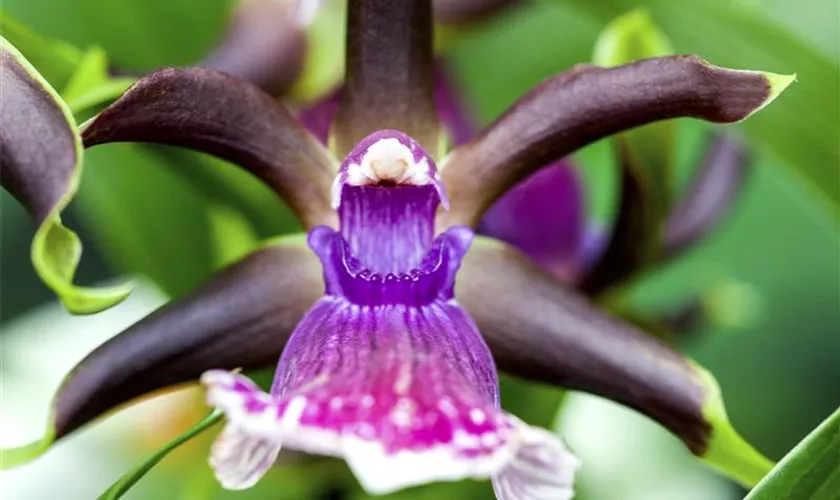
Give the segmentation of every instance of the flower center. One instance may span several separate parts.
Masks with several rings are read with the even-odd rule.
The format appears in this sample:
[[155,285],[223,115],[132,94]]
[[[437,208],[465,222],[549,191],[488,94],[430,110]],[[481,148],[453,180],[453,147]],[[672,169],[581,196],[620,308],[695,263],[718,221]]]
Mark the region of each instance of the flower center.
[[435,215],[440,204],[447,205],[444,189],[433,160],[413,139],[398,131],[386,130],[375,133],[361,141],[345,160],[337,176],[333,190],[333,203],[338,212],[340,225],[339,233],[327,228],[315,228],[310,235],[310,244],[323,262],[328,294],[344,296],[353,303],[365,305],[394,304],[419,305],[426,304],[439,297],[450,299],[455,273],[473,235],[467,228],[456,228],[434,239]]

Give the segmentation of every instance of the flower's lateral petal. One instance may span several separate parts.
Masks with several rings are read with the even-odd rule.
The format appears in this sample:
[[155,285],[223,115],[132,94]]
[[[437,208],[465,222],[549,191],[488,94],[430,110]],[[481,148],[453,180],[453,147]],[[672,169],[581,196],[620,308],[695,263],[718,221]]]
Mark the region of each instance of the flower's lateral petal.
[[411,136],[429,151],[437,151],[440,129],[434,103],[433,78],[432,0],[354,0],[349,2],[345,85],[342,89],[338,114],[333,130],[333,149],[338,157],[345,157],[360,140],[378,130],[395,129]]
[[679,354],[638,329],[605,314],[506,245],[480,237],[465,259],[456,284],[456,296],[475,319],[501,370],[517,376],[601,395],[634,408],[656,420],[676,434],[698,455],[706,449],[712,426],[704,419],[703,410],[707,394],[697,369]]
[[54,398],[47,447],[52,440],[63,437],[105,413],[138,397],[179,384],[196,381],[204,371],[214,368],[241,369],[263,368],[275,362],[298,321],[324,291],[318,259],[300,241],[294,240],[260,250],[223,271],[188,296],[170,303],[156,311],[99,347],[78,364],[63,381]]
[[618,215],[603,251],[593,265],[586,270],[577,287],[590,296],[595,296],[633,276],[656,257],[661,237],[661,216],[657,204],[648,199],[642,171],[630,164],[630,157],[624,149],[619,154],[621,166],[621,200],[617,211]]
[[[341,297],[327,296],[316,304],[294,332],[280,362],[270,395],[239,374],[214,370],[203,375],[209,404],[225,412],[235,445],[227,445],[228,437],[214,448],[211,462],[219,478],[237,489],[253,483],[254,475],[265,471],[263,460],[281,447],[344,458],[367,492],[378,494],[432,481],[505,476],[528,465],[541,465],[545,475],[564,478],[575,471],[577,463],[555,435],[545,432],[536,440],[537,431],[498,409],[498,390],[493,360],[470,319],[456,303],[439,301],[421,307],[356,305]],[[550,457],[541,464],[530,464],[534,455]]]
[[39,226],[32,241],[31,260],[40,279],[57,294],[66,308],[73,313],[94,313],[112,306],[126,298],[132,288],[128,285],[97,289],[74,286],[73,280],[82,250],[81,244],[76,234],[62,225],[60,214],[75,194],[81,173],[82,147],[71,112],[55,91],[19,51],[3,38],[0,38],[0,144],[0,182],[24,207]]
[[465,105],[447,68],[445,60],[439,58],[434,67],[434,79],[435,105],[440,119],[450,138],[450,142],[456,146],[467,142],[475,135],[477,128],[474,118],[468,112]]
[[328,145],[329,132],[338,109],[339,92],[335,92],[314,103],[299,110],[296,115],[299,122],[324,145]]
[[285,200],[307,227],[332,222],[334,217],[330,204],[330,187],[338,164],[320,143],[300,125],[288,111],[271,97],[248,83],[232,76],[204,68],[170,69],[159,70],[140,80],[119,99],[83,127],[83,139],[86,147],[115,142],[149,142],[184,147],[212,154],[235,163],[262,180]]
[[477,21],[496,13],[505,8],[518,2],[520,0],[433,0],[434,15],[436,21],[445,24],[464,24]]
[[614,68],[580,66],[549,79],[528,93],[470,143],[455,149],[444,164],[444,179],[454,203],[445,220],[449,224],[475,225],[483,212],[508,188],[534,171],[586,145],[609,135],[659,120],[681,117],[694,117],[713,122],[728,123],[743,120],[769,103],[792,81],[793,77],[754,71],[733,70],[714,66],[695,56],[673,56],[645,60]]
[[282,95],[291,88],[302,72],[305,53],[307,49],[306,31],[314,16],[320,0],[296,0],[292,2],[276,0],[246,0],[237,9],[224,39],[218,47],[198,65],[220,71],[239,77],[273,95]]
[[710,146],[701,160],[690,184],[689,191],[678,204],[670,215],[665,228],[661,253],[664,258],[674,257],[708,234],[727,213],[745,186],[749,170],[749,157],[747,151],[736,141],[720,133],[712,138]]
[[478,227],[478,233],[504,241],[517,248],[535,262],[567,281],[574,279],[574,273],[578,266],[579,255],[584,235],[584,208],[583,191],[577,171],[569,164],[561,161],[542,169],[515,186],[496,201],[484,215]]

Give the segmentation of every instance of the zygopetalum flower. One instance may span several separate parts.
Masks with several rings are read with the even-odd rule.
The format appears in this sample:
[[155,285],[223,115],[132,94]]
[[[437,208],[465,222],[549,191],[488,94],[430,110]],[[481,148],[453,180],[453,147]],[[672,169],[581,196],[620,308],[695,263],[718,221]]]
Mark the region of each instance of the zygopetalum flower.
[[345,458],[367,491],[378,494],[435,480],[494,477],[498,498],[570,498],[577,462],[554,434],[528,426],[499,409],[499,388],[493,359],[474,322],[454,299],[455,276],[474,236],[468,227],[454,226],[435,237],[435,214],[439,204],[447,205],[445,190],[434,161],[418,143],[400,132],[385,130],[363,139],[343,162],[334,187],[333,202],[339,216],[339,231],[320,225],[309,231],[308,243],[323,264],[326,292],[295,327],[279,363],[269,395],[243,376],[218,370],[203,374],[209,402],[225,412],[229,422],[214,447],[211,462],[223,486],[237,489],[251,486],[270,467],[282,447]]
[[[741,121],[774,99],[791,79],[765,73],[717,68],[694,56],[658,57],[614,68],[578,67],[542,82],[472,140],[442,155],[441,127],[434,101],[431,3],[427,0],[361,0],[349,2],[346,80],[339,97],[330,151],[273,98],[240,79],[208,69],[164,69],[145,77],[81,129],[85,147],[122,141],[151,142],[191,148],[228,159],[255,175],[282,196],[309,231],[310,251],[297,236],[274,241],[225,270],[191,294],[161,308],[95,350],[68,375],[55,398],[50,428],[44,441],[4,454],[3,466],[19,464],[110,409],[153,391],[202,378],[211,403],[225,411],[229,423],[213,451],[213,464],[223,484],[243,488],[257,480],[282,446],[344,457],[367,489],[378,492],[438,479],[493,477],[499,499],[568,498],[576,462],[552,433],[527,426],[500,410],[494,363],[513,375],[609,397],[652,417],[682,439],[690,450],[750,485],[767,470],[767,461],[739,439],[727,422],[716,385],[707,373],[640,329],[607,314],[503,243],[471,234],[490,205],[520,180],[597,139],[654,121],[685,116],[716,122]],[[1,94],[18,106],[14,115],[2,114],[3,183],[40,221],[57,215],[74,188],[79,153],[72,140],[39,145],[45,154],[33,155],[29,138],[11,133],[26,125],[79,138],[54,96],[4,42],[2,82],[14,91]],[[281,359],[271,393],[264,393],[232,370],[263,368]]]

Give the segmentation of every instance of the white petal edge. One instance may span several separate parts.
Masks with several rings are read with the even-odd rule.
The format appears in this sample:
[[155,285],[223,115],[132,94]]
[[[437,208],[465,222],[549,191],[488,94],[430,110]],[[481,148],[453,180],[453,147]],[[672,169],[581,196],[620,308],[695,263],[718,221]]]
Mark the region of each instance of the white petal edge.
[[565,445],[557,435],[541,428],[532,427],[520,422],[518,429],[520,443],[516,456],[501,472],[492,478],[493,487],[497,500],[568,500],[573,498],[575,477],[580,467],[580,461]]
[[[462,456],[456,446],[440,446],[420,452],[408,451],[388,453],[378,441],[363,439],[365,432],[344,435],[311,426],[300,426],[299,421],[306,406],[306,398],[297,395],[290,401],[282,417],[277,419],[277,406],[269,403],[262,412],[245,411],[241,394],[227,387],[238,377],[231,373],[213,371],[205,374],[201,380],[207,387],[207,402],[225,412],[229,422],[213,448],[211,464],[221,485],[228,489],[244,489],[254,485],[270,467],[282,446],[304,452],[344,458],[366,492],[373,495],[386,494],[408,487],[439,481],[492,478],[497,500],[564,500],[573,498],[573,484],[580,462],[567,448],[559,436],[543,429],[529,426],[515,417],[507,415],[513,427],[505,445],[488,454],[477,457]],[[267,402],[270,396],[260,392]]]

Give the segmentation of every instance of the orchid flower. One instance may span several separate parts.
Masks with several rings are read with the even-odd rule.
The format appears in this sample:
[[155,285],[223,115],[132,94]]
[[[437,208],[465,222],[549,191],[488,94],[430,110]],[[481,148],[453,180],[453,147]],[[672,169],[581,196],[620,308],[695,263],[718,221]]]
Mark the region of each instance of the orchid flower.
[[[792,77],[716,67],[695,56],[658,57],[612,68],[580,66],[543,81],[469,141],[447,152],[435,102],[432,6],[429,0],[354,0],[348,4],[346,69],[328,149],[273,97],[241,79],[206,68],[162,69],[142,78],[119,99],[83,126],[79,135],[63,103],[18,52],[4,41],[2,54],[3,112],[3,185],[47,228],[61,227],[58,213],[73,194],[84,144],[86,148],[114,142],[149,142],[189,148],[230,160],[263,181],[286,201],[308,232],[307,237],[289,236],[272,241],[220,273],[189,295],[168,304],[96,349],[70,373],[56,394],[50,427],[43,441],[4,453],[5,466],[21,463],[102,414],[153,391],[201,379],[210,405],[223,411],[228,421],[212,450],[211,463],[222,486],[245,489],[260,479],[283,448],[342,457],[368,492],[381,493],[431,481],[491,478],[499,499],[570,499],[578,461],[554,433],[528,425],[501,409],[496,368],[524,378],[602,395],[642,412],[672,431],[695,453],[749,485],[767,471],[769,463],[730,428],[716,384],[704,370],[640,329],[608,314],[505,243],[473,232],[490,206],[517,183],[589,143],[641,125],[681,116],[719,123],[740,122],[769,103],[792,81]],[[61,254],[68,236],[56,246],[49,233],[42,248],[69,287],[77,256]],[[265,392],[240,372],[277,363],[271,391]],[[109,306],[123,296],[106,290],[109,299],[90,308]]]

